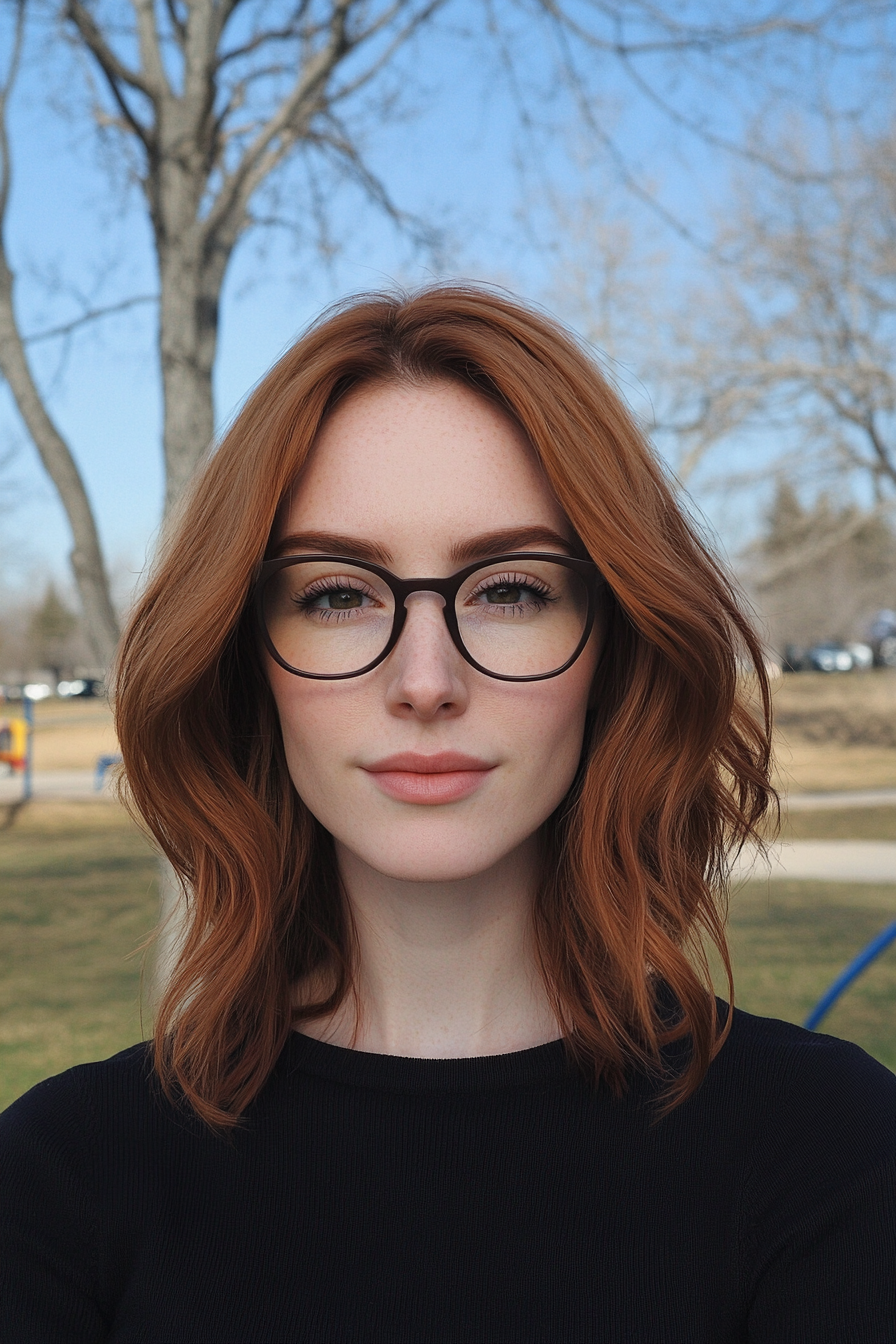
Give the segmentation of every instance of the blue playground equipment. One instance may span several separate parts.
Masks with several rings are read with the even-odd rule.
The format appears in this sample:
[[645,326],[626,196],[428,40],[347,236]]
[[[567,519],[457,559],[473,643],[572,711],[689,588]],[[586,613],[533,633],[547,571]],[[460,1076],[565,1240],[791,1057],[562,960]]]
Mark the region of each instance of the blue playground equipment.
[[814,1030],[845,990],[888,946],[896,940],[896,920],[880,932],[847,966],[831,985],[815,1006],[805,1021],[804,1026],[810,1030]]
[[120,754],[107,754],[99,756],[97,763],[94,779],[94,787],[96,792],[101,792],[104,785],[107,772],[123,762]]

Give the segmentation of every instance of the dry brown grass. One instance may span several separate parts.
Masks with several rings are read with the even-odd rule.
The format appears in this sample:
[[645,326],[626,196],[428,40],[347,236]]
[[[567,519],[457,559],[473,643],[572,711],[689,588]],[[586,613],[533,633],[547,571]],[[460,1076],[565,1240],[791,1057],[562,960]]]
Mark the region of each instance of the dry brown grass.
[[788,739],[822,743],[836,742],[846,746],[863,745],[896,749],[896,669],[875,669],[867,672],[843,674],[798,673],[783,676],[775,685],[775,711],[779,727]]
[[93,769],[99,756],[117,753],[118,747],[112,723],[112,714],[107,702],[100,700],[47,701],[40,702],[35,706],[34,767],[37,771],[52,770]]
[[896,670],[877,669],[868,672],[837,675],[802,673],[783,676],[774,686],[776,737],[776,782],[784,792],[823,791],[896,787]]
[[815,792],[885,788],[896,788],[896,749],[868,746],[846,746],[836,743],[815,743],[787,739],[779,732],[776,736],[776,759],[775,784],[784,793]]

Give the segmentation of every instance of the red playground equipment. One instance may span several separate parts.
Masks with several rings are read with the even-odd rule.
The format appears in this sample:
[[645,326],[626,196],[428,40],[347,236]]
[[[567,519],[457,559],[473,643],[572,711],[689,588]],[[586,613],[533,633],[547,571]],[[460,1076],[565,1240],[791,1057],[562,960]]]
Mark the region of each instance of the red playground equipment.
[[27,766],[28,752],[29,726],[24,718],[0,718],[0,762],[8,765],[14,770],[24,772]]

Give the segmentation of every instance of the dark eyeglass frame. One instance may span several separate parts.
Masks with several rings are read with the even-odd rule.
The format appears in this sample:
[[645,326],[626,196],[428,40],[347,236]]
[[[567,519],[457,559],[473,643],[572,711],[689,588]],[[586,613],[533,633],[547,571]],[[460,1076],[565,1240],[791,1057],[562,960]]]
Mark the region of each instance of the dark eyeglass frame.
[[[259,630],[266,649],[278,664],[291,674],[317,680],[340,680],[354,678],[373,670],[386,659],[398,643],[407,617],[406,599],[415,592],[432,592],[444,598],[443,614],[451,639],[460,654],[474,669],[494,679],[512,682],[526,682],[553,678],[568,670],[584,650],[592,631],[597,612],[599,590],[606,582],[594,562],[564,555],[537,551],[517,551],[484,558],[468,565],[446,578],[402,579],[378,564],[340,555],[326,554],[289,555],[266,560],[261,563],[252,594],[252,600]],[[477,571],[486,567],[525,560],[551,561],[579,574],[586,582],[588,605],[582,636],[575,650],[562,666],[546,673],[517,676],[492,672],[476,661],[464,645],[457,622],[455,599],[464,580]],[[265,621],[263,599],[265,585],[272,575],[295,564],[310,561],[337,563],[373,573],[389,587],[396,602],[392,631],[384,649],[374,660],[356,671],[344,673],[313,673],[294,668],[281,657],[270,638]]]

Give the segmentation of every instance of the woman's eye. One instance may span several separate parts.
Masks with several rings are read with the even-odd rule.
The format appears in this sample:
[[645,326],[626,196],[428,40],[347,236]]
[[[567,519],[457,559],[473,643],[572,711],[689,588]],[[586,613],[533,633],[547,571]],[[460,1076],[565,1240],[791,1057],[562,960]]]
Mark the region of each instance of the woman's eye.
[[346,585],[330,587],[313,587],[307,590],[297,598],[297,606],[304,611],[329,612],[347,612],[370,606],[372,602],[371,597],[360,589]]
[[346,610],[360,607],[363,603],[363,594],[353,589],[337,589],[321,595],[323,604],[334,610]]
[[520,584],[501,584],[488,589],[485,594],[487,602],[494,604],[516,605],[524,601],[524,594],[531,591]]
[[505,577],[495,576],[479,585],[471,595],[470,601],[475,605],[486,605],[518,608],[523,607],[531,608],[539,606],[549,599],[547,590],[537,580],[509,575]]

